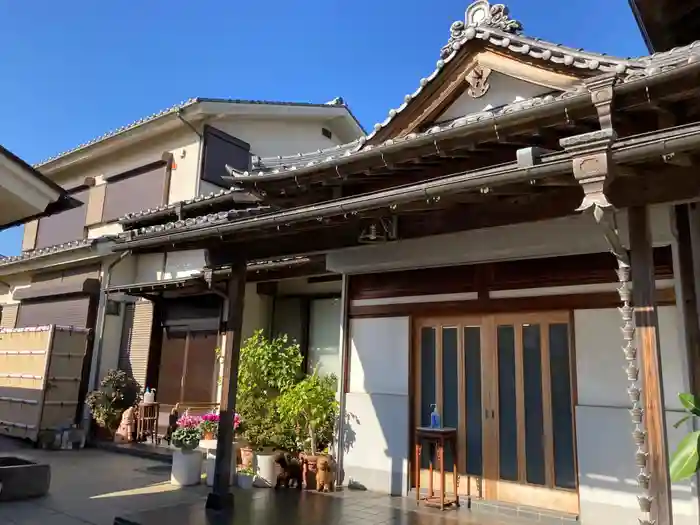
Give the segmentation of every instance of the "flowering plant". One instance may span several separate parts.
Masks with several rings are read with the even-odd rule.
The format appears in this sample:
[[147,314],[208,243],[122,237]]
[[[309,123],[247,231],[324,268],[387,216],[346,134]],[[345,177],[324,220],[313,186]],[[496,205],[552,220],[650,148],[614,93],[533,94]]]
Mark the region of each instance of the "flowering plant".
[[185,414],[177,420],[177,428],[173,433],[172,438],[172,442],[174,446],[183,450],[193,450],[197,448],[202,437],[201,422],[202,418]]
[[[201,417],[200,424],[200,428],[203,434],[211,433],[211,434],[215,435],[218,433],[218,429],[220,421],[220,414],[217,412],[208,413]],[[241,418],[239,414],[235,412],[233,420],[233,425],[234,431],[237,430],[241,422]]]

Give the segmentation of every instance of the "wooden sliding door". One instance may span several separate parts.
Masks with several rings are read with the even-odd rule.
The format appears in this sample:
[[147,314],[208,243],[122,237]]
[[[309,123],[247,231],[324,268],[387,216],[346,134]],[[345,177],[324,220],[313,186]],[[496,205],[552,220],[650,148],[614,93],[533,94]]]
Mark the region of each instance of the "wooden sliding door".
[[[429,425],[431,405],[437,403],[444,425],[458,428],[458,466],[461,478],[459,492],[464,495],[573,513],[578,513],[577,477],[573,417],[573,386],[571,334],[568,311],[547,313],[469,317],[422,318],[415,320],[414,349],[414,421],[419,425]],[[428,474],[426,461],[421,470],[421,485],[426,486]],[[452,465],[451,457],[446,457],[446,465]]]

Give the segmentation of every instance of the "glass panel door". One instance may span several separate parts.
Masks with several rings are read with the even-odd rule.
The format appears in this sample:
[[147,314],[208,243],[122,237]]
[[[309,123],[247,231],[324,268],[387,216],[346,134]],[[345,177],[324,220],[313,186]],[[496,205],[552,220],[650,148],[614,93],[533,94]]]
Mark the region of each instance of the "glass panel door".
[[[455,317],[451,318],[429,318],[416,320],[414,339],[414,420],[417,426],[429,426],[433,403],[437,406],[443,426],[456,428],[458,436],[457,451],[457,466],[462,478],[458,491],[461,495],[476,494],[480,490],[484,463],[483,452],[483,435],[482,350],[484,333],[480,318]],[[435,453],[424,448],[420,468],[421,486],[427,486],[430,475],[428,470],[430,457]],[[454,456],[452,451],[446,451],[444,464],[446,472],[452,472],[454,468]],[[452,492],[452,476],[447,476],[447,490]],[[434,486],[437,482],[437,473],[434,472]]]
[[[414,320],[413,366],[414,422],[416,426],[430,426],[431,405],[436,404],[444,426],[458,428],[457,464],[461,480],[457,493],[478,498],[539,507],[578,514],[577,476],[573,416],[573,383],[569,312],[546,313],[473,317],[422,318]],[[414,487],[416,474],[421,476],[421,487],[427,486],[430,478],[428,457],[433,453],[424,449],[420,469],[411,468]],[[445,459],[446,471],[453,470],[452,454],[447,453]],[[446,476],[447,490],[452,491],[452,476]],[[433,484],[437,487],[437,473],[433,473]]]
[[498,428],[498,456],[490,467],[491,476],[496,480],[495,496],[498,500],[578,514],[578,501],[574,444],[572,400],[569,316],[567,312],[495,316],[495,374],[492,390],[498,400],[496,415],[488,423]]

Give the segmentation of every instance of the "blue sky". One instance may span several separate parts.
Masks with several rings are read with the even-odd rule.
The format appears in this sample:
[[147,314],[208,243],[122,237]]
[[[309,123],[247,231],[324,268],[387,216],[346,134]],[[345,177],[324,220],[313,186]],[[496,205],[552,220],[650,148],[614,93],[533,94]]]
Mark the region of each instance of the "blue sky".
[[[302,2],[217,0],[200,1],[166,0],[100,2],[84,0],[61,2],[53,0],[0,1],[0,98],[4,103],[0,125],[0,143],[32,164],[180,101],[197,96],[324,102],[341,95],[368,130],[417,87],[420,78],[431,72],[453,21],[462,18],[470,0],[306,0]],[[620,56],[644,55],[646,51],[626,0],[510,0],[511,15],[523,23],[526,34],[562,44]],[[0,233],[0,254],[11,255],[20,251],[21,230],[15,229]]]

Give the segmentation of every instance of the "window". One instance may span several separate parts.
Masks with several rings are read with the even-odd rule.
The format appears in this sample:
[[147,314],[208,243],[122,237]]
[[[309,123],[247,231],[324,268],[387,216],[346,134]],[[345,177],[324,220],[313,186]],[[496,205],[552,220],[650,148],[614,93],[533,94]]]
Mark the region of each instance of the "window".
[[226,169],[227,165],[239,170],[245,171],[250,169],[250,144],[210,126],[206,126],[204,132],[204,140],[201,171],[201,179],[221,187],[230,187],[230,183],[222,178],[229,175]]
[[340,343],[341,297],[322,298],[304,297],[277,297],[275,301],[272,328],[272,332],[274,336],[286,334],[291,341],[296,341],[300,346],[305,357],[306,371],[311,373],[317,366],[319,373],[334,373],[339,379],[341,370]]
[[70,195],[74,198],[84,203],[83,205],[39,220],[35,249],[43,248],[76,240],[83,239],[85,234],[86,212],[87,208],[86,204],[89,196],[89,190],[83,190]]
[[341,370],[340,345],[341,299],[336,297],[328,299],[318,299],[312,300],[310,305],[309,328],[308,360],[308,370],[312,372],[317,366],[319,374],[335,374],[339,379]]

